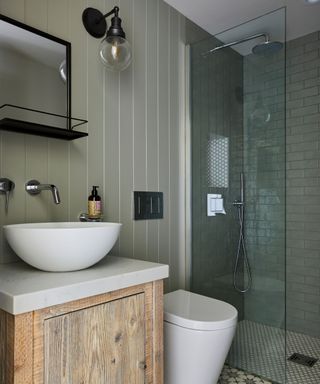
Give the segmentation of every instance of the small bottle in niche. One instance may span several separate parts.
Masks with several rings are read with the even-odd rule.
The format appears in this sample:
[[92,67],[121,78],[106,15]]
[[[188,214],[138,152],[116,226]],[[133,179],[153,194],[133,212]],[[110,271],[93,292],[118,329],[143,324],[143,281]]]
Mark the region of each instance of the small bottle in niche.
[[93,187],[91,194],[88,198],[88,217],[91,219],[100,219],[101,217],[102,211],[101,202],[101,198],[98,194],[97,188],[100,186],[93,186],[92,189]]

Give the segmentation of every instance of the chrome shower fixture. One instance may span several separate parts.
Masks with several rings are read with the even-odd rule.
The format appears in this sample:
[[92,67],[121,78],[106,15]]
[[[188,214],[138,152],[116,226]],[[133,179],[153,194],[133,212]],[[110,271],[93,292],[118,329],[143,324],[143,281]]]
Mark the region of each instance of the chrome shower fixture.
[[248,36],[242,39],[238,40],[215,47],[210,50],[203,53],[202,54],[203,57],[207,57],[208,55],[217,51],[224,48],[231,47],[238,44],[258,38],[263,37],[264,37],[264,42],[260,43],[256,45],[252,48],[252,53],[257,54],[263,53],[266,52],[275,52],[283,48],[283,43],[270,41],[270,35],[267,33],[259,33],[254,35]]
[[[245,201],[244,190],[244,175],[242,171],[240,174],[240,200],[233,201],[233,206],[237,208],[238,213],[239,227],[239,235],[238,244],[234,266],[233,271],[233,283],[235,290],[241,293],[245,293],[249,291],[252,285],[252,277],[251,268],[247,253],[246,246],[246,242],[244,228]],[[237,281],[237,277],[239,273],[240,263],[241,256],[242,256],[244,267],[247,272],[248,281],[243,288],[239,287]]]

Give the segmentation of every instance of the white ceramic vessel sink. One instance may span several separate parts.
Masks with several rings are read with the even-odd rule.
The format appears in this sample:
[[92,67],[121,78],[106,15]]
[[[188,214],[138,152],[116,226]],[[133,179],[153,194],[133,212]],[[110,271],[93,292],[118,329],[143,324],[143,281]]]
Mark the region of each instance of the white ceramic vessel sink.
[[27,263],[34,267],[44,271],[61,272],[81,270],[90,267],[102,259],[113,247],[119,236],[121,223],[95,222],[54,222],[52,223],[40,223],[24,224],[4,225],[4,232],[9,244],[17,255]]

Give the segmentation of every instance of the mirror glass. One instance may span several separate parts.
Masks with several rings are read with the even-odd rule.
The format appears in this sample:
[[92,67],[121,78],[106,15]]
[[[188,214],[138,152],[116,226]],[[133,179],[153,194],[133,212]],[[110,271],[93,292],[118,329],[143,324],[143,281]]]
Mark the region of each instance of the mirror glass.
[[42,111],[47,113],[71,117],[70,106],[70,59],[71,47],[70,43],[11,19],[0,14],[0,105],[9,104],[19,107],[15,108],[7,106],[0,109],[0,118],[8,118],[21,120],[39,124],[54,126],[58,128],[68,128],[69,119],[20,109],[25,108]]

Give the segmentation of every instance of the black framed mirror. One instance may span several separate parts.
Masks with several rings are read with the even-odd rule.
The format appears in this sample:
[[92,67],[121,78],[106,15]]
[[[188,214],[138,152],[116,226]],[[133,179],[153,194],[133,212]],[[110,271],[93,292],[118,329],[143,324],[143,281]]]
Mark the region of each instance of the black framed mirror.
[[[80,134],[80,138],[88,134],[75,131],[72,128],[87,121],[80,119],[73,119],[71,113],[71,43],[0,14],[0,128],[17,132],[35,134],[50,137],[73,139],[76,133]],[[76,120],[82,122],[72,126],[72,120]]]

